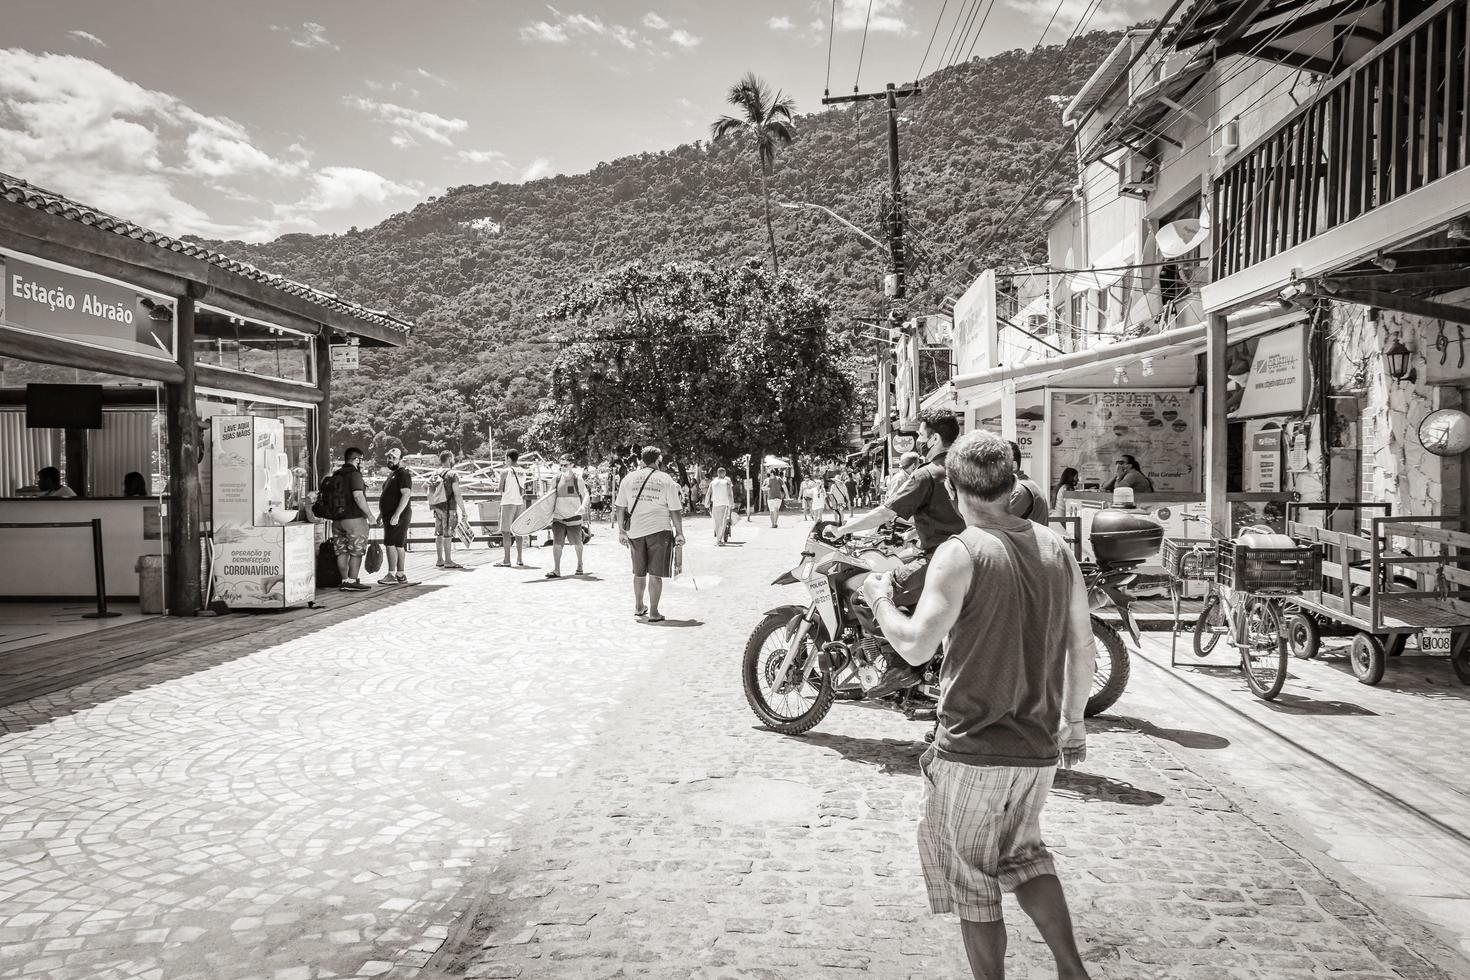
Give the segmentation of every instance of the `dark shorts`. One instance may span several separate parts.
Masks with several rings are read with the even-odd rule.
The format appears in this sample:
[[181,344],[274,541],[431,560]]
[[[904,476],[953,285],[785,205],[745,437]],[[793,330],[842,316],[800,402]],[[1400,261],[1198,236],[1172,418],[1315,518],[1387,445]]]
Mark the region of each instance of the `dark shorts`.
[[926,556],[922,556],[901,566],[893,571],[893,600],[896,606],[908,608],[916,606],[924,586],[930,559]]
[[672,571],[675,535],[673,531],[665,530],[641,537],[629,539],[629,543],[634,577],[644,577],[650,575],[661,578],[672,578]]
[[411,508],[406,508],[395,525],[387,523],[392,514],[382,514],[383,528],[383,543],[385,547],[406,548],[408,541],[408,533],[412,518]]
[[581,522],[567,524],[553,520],[551,528],[554,545],[568,542],[575,546],[583,543],[584,528]]

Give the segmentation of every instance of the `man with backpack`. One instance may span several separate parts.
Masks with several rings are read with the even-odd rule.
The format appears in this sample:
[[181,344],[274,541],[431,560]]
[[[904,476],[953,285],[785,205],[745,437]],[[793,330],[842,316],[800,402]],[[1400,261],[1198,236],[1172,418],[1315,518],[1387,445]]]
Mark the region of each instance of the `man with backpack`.
[[436,548],[436,567],[453,570],[464,570],[463,566],[453,560],[452,548],[457,521],[463,510],[463,502],[458,491],[459,475],[453,468],[454,456],[453,451],[445,450],[439,453],[440,468],[433,473],[427,483],[428,502],[434,517]]
[[365,484],[360,468],[363,452],[352,446],[345,451],[343,465],[323,481],[315,508],[317,515],[333,522],[333,545],[341,578],[340,591],[368,591],[371,587],[360,582],[359,576],[367,546],[371,519]]

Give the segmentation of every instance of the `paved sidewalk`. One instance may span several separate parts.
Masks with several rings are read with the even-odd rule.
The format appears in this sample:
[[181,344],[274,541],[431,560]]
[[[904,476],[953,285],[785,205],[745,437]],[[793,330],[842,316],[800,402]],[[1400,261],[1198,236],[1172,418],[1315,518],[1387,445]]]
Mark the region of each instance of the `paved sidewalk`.
[[[757,728],[740,692],[738,664],[745,634],[764,610],[797,591],[750,588],[762,564],[770,577],[794,561],[794,535],[765,533],[734,561],[715,556],[714,583],[700,604],[722,612],[679,656],[663,659],[659,680],[607,736],[608,750],[568,776],[538,822],[524,828],[431,970],[472,978],[609,977],[787,977],[867,975],[922,978],[967,976],[954,921],[927,914],[913,839],[921,789],[916,764],[924,727],[889,712],[843,703],[809,736],[789,739]],[[1323,868],[1301,856],[1287,828],[1257,822],[1179,760],[1169,744],[1130,724],[1100,718],[1092,724],[1091,759],[1081,772],[1060,774],[1047,823],[1094,977],[1268,977],[1407,978],[1470,976],[1470,966],[1402,914],[1368,908]],[[1044,949],[1009,898],[1014,977],[1054,976]],[[1124,699],[1121,709],[1146,715],[1149,706]]]
[[[1422,919],[1445,932],[1465,955],[1470,955],[1470,772],[1466,766],[1466,733],[1470,731],[1470,688],[1459,683],[1447,659],[1406,655],[1393,660],[1379,686],[1357,684],[1342,654],[1343,640],[1326,640],[1324,657],[1316,661],[1290,660],[1290,676],[1280,697],[1270,704],[1253,697],[1226,652],[1218,651],[1202,661],[1181,650],[1179,668],[1169,670],[1168,633],[1146,636],[1143,661],[1136,660],[1132,690],[1150,705],[1146,720],[1157,734],[1176,743],[1176,751],[1209,778],[1229,778],[1267,809],[1298,829],[1315,847]],[[1170,729],[1206,728],[1212,735],[1196,739]]]
[[[914,847],[919,726],[891,713],[842,703],[810,737],[785,739],[757,727],[740,690],[738,663],[745,638],[763,611],[800,593],[764,585],[797,561],[799,532],[741,523],[742,547],[714,550],[694,522],[686,576],[668,587],[664,626],[634,622],[623,553],[602,535],[587,557],[594,578],[544,580],[550,554],[537,548],[531,570],[479,568],[298,623],[177,654],[0,711],[0,978],[249,980],[438,976],[671,977],[964,976],[955,925],[924,912]],[[1057,783],[1049,829],[1097,977],[1334,977],[1344,980],[1470,976],[1440,941],[1391,908],[1371,909],[1350,877],[1307,857],[1285,822],[1257,821],[1179,758],[1176,744],[1107,719],[1094,726],[1093,760]],[[1012,976],[1048,976],[1040,946],[1018,923]],[[1119,711],[1147,719],[1155,705],[1128,694]]]

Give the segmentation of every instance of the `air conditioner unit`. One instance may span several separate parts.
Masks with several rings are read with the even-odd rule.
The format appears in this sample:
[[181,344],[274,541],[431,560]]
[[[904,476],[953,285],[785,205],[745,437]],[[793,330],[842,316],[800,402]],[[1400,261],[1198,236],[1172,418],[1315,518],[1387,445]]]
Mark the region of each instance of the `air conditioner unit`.
[[1143,153],[1131,152],[1124,156],[1120,162],[1119,177],[1119,193],[1129,196],[1142,197],[1154,191],[1157,168],[1156,162]]
[[1216,126],[1210,136],[1210,155],[1214,157],[1225,156],[1239,147],[1239,124],[1237,120],[1232,119]]

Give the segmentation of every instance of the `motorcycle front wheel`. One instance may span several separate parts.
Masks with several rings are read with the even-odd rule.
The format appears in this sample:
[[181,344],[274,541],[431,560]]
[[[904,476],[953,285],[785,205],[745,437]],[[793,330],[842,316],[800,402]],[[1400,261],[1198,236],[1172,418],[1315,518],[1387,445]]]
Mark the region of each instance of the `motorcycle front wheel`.
[[1084,713],[1086,717],[1092,717],[1110,708],[1121,696],[1127,685],[1131,670],[1131,665],[1126,647],[1116,629],[1096,617],[1092,617],[1092,627],[1096,645],[1096,662],[1091,692]]
[[[834,700],[834,690],[830,674],[820,672],[814,677],[807,677],[797,689],[781,694],[774,692],[775,676],[786,654],[791,616],[778,613],[767,616],[757,627],[749,639],[744,653],[742,670],[744,690],[750,707],[763,725],[785,735],[800,735],[816,726],[827,714]],[[795,670],[804,672],[810,660],[817,655],[815,644],[809,636]]]

